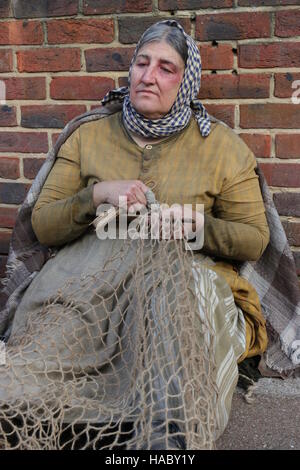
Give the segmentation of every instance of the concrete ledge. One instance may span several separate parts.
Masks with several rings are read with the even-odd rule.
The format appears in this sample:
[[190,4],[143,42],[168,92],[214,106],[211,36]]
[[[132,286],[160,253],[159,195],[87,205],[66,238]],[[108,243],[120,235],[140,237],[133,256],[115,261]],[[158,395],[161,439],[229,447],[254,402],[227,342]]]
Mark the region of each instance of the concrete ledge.
[[255,401],[250,404],[246,402],[242,391],[238,388],[233,397],[231,414],[228,425],[224,433],[216,443],[217,450],[300,450],[300,379],[290,379],[286,380],[265,378],[260,380],[254,394]]

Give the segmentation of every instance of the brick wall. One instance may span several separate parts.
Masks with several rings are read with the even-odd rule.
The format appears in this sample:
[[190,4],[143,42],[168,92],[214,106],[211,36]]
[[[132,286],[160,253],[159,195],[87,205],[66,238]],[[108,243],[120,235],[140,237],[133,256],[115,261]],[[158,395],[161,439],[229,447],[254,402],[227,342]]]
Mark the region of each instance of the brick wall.
[[199,96],[212,114],[223,120],[239,133],[256,155],[274,195],[274,200],[282,219],[300,273],[300,91],[298,103],[292,101],[292,94],[300,90],[300,0],[52,0],[0,0],[0,86],[5,82],[6,100],[0,107],[0,273],[3,273],[9,241],[18,208],[25,196],[50,147],[65,124],[75,116],[95,106],[109,89],[125,84],[128,67],[137,41],[141,34],[150,24],[164,18],[176,18],[197,41],[201,51],[203,67],[202,87]]

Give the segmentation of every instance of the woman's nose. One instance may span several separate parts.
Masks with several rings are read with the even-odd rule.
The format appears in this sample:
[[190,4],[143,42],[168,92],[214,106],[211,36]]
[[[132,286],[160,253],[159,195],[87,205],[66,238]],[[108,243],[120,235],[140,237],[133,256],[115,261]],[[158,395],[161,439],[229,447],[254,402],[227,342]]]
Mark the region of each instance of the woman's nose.
[[142,80],[146,83],[154,83],[156,78],[155,79],[156,75],[154,67],[146,67],[144,73],[142,77]]

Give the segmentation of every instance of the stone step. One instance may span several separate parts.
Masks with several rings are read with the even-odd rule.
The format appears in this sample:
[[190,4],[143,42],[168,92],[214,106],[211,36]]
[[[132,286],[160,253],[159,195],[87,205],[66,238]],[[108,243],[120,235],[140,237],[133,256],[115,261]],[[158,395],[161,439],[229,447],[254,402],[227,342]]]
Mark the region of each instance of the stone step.
[[253,394],[254,400],[251,404],[247,403],[244,397],[244,392],[237,388],[233,398],[231,414],[228,425],[223,434],[216,443],[217,450],[300,450],[300,378],[286,380],[270,378],[264,378],[258,381],[257,388]]

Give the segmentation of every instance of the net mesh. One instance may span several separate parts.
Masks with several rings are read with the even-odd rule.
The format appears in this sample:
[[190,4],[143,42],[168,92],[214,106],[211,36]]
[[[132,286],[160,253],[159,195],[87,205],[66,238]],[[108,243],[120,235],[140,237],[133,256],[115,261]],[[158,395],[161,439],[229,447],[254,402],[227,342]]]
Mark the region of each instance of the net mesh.
[[214,332],[206,311],[209,300],[202,292],[196,292],[193,268],[193,252],[186,249],[184,240],[147,240],[140,238],[136,240],[96,241],[107,244],[109,252],[103,264],[98,269],[78,277],[70,278],[52,295],[45,301],[42,308],[30,312],[22,326],[14,330],[6,346],[6,364],[1,366],[0,391],[0,446],[4,449],[214,449],[214,437],[217,431],[215,369],[212,337]]

